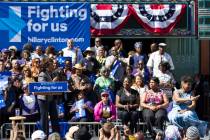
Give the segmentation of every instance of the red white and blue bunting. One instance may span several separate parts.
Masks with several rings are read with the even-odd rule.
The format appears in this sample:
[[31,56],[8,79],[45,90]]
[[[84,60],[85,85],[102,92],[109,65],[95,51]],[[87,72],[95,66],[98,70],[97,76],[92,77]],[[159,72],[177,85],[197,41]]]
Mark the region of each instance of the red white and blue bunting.
[[141,26],[142,26],[148,31],[152,33],[164,34],[167,33],[171,32],[184,13],[187,5],[181,4],[135,4],[131,5],[111,4],[92,4],[91,7],[91,33],[95,35],[103,35],[114,34],[118,32],[126,23],[131,15],[133,15]]
[[114,4],[91,4],[91,31],[93,34],[100,35],[113,34],[119,31],[124,25],[128,19],[130,15],[130,12],[128,8],[128,5]]

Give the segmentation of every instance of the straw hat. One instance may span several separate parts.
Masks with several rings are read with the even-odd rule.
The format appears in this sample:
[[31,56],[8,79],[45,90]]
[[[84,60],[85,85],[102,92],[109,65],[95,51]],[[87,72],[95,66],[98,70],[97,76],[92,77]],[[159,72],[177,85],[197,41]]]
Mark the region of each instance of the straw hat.
[[78,63],[76,64],[75,65],[73,68],[83,70],[84,69],[82,65],[83,64]]
[[61,138],[59,134],[60,133],[55,132],[53,133],[52,133],[48,136],[48,140],[61,140]]

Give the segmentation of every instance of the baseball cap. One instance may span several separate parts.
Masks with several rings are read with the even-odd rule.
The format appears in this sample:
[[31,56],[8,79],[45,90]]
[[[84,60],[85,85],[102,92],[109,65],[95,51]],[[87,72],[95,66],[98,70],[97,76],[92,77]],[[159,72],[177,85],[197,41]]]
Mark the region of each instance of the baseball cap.
[[106,91],[103,91],[101,94],[101,96],[105,95],[109,95],[110,94]]
[[7,48],[3,48],[1,51],[2,53],[6,53],[10,52]]

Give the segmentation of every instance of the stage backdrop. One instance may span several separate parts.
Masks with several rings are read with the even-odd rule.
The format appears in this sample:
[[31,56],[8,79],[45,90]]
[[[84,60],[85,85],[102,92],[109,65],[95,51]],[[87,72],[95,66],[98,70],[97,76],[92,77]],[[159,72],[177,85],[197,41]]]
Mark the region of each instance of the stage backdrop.
[[90,3],[57,3],[48,2],[42,3],[35,2],[27,3],[16,3],[0,3],[0,49],[5,48],[11,45],[16,45],[20,50],[24,43],[30,42],[34,45],[41,45],[45,47],[49,45],[53,45],[57,50],[66,47],[66,40],[69,38],[73,38],[75,42],[75,46],[79,46],[83,50],[90,46]]

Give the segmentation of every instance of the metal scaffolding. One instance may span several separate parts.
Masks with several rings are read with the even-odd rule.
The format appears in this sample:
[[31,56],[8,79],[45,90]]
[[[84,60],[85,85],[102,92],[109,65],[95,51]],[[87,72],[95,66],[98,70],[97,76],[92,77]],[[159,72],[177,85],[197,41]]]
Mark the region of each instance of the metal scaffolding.
[[198,38],[201,39],[210,39],[210,0],[198,0]]

